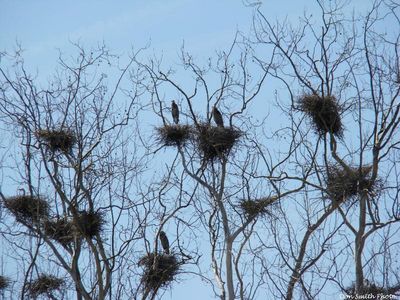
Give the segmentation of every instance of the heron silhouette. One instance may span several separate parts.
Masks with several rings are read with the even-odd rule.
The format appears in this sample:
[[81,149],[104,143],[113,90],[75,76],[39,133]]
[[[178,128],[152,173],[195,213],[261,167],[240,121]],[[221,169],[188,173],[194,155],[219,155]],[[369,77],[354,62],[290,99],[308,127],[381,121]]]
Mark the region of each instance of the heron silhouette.
[[213,106],[212,114],[213,116],[214,121],[218,127],[224,127],[222,114],[221,113],[216,107],[217,106]]
[[164,231],[160,231],[159,236],[160,241],[162,246],[165,253],[168,254],[170,253],[169,246],[169,241]]
[[178,124],[179,122],[179,110],[178,105],[174,102],[176,101],[172,100],[171,109],[173,120],[175,124]]

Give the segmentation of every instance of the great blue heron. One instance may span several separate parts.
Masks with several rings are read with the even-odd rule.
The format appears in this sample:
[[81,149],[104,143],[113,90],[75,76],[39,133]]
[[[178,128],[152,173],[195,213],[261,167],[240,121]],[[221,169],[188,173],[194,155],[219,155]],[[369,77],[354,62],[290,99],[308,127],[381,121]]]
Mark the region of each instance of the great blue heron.
[[213,117],[214,121],[218,127],[224,127],[222,114],[221,113],[214,105],[212,112]]
[[179,109],[177,105],[173,99],[172,101],[171,108],[173,120],[175,124],[178,124],[179,122]]
[[170,253],[169,248],[169,241],[164,231],[160,231],[159,238],[162,246],[165,253],[168,254]]
[[18,195],[23,196],[27,195],[26,194],[26,192],[24,188],[19,188],[18,191]]

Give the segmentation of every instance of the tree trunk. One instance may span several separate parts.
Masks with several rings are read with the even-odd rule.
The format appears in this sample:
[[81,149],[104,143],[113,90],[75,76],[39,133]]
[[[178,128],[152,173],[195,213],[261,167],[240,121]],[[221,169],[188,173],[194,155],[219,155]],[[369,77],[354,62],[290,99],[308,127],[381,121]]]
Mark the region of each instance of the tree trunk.
[[232,246],[233,242],[231,240],[229,236],[227,240],[226,251],[226,275],[228,294],[228,298],[229,300],[233,300],[235,297],[233,279],[232,252]]
[[364,245],[364,236],[366,224],[366,203],[367,199],[365,195],[360,195],[360,208],[359,213],[360,211],[359,222],[359,228],[355,238],[355,271],[356,275],[355,286],[356,295],[360,293],[362,289],[364,281],[363,267],[362,260],[362,256]]

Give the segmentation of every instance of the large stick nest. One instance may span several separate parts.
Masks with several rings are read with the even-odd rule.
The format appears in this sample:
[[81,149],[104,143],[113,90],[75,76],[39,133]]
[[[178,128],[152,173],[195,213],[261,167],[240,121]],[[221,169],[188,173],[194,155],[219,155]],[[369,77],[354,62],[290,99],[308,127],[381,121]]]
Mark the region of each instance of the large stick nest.
[[54,152],[58,151],[65,152],[70,152],[76,142],[76,138],[72,131],[68,130],[58,129],[60,130],[38,130],[35,135],[46,144],[50,150]]
[[351,298],[353,299],[394,299],[392,298],[385,298],[381,296],[385,296],[395,295],[399,296],[400,294],[400,284],[396,285],[397,286],[386,287],[382,287],[370,282],[365,282],[365,283],[361,289],[357,294],[356,291],[354,282],[350,287],[349,287],[345,289],[346,294],[355,298]]
[[327,197],[333,201],[339,203],[355,197],[361,194],[373,196],[379,188],[379,180],[373,180],[371,177],[372,166],[365,166],[360,168],[356,167],[349,167],[348,170],[338,165],[332,165],[328,167],[327,173],[326,188],[328,194]]
[[51,220],[47,220],[44,224],[44,231],[47,236],[52,239],[64,245],[70,244],[74,239],[74,235],[75,231],[74,228],[74,223],[66,218],[56,218],[58,219]]
[[197,141],[198,147],[202,155],[203,159],[208,160],[213,160],[224,155],[228,155],[232,148],[242,135],[240,131],[231,127],[211,126],[208,124],[201,124],[197,126]]
[[56,290],[60,290],[60,289],[64,284],[64,280],[60,278],[58,278],[52,275],[48,275],[44,274],[40,276],[35,280],[27,284],[27,293],[34,298],[38,297],[39,295],[48,294]]
[[314,128],[317,133],[323,135],[329,132],[333,134],[338,137],[343,137],[343,126],[340,114],[342,110],[334,96],[321,97],[315,94],[313,95],[305,95],[299,99],[300,110],[310,117]]
[[250,200],[241,200],[239,204],[240,207],[247,217],[248,218],[252,218],[256,216],[260,216],[271,213],[270,212],[270,205],[274,202],[273,199],[269,198],[260,198],[262,199]]
[[11,282],[11,281],[8,277],[1,275],[0,276],[0,291],[2,291],[8,288]]
[[16,196],[5,199],[4,204],[7,209],[14,215],[17,221],[23,224],[30,224],[38,222],[42,219],[47,219],[49,214],[49,205],[46,200],[42,199],[39,197],[29,196],[24,195],[20,196]]
[[191,137],[191,127],[188,125],[164,125],[166,126],[156,128],[158,136],[158,139],[160,143],[166,146],[177,146],[185,144]]
[[167,254],[158,254],[150,253],[140,259],[139,265],[144,267],[144,272],[141,280],[146,290],[150,290],[157,291],[159,288],[167,286],[173,282],[180,269],[181,263],[179,263],[175,255]]
[[102,233],[104,226],[105,222],[103,216],[100,212],[84,211],[80,212],[79,212],[78,216],[75,221],[76,221],[76,224],[78,232],[83,236],[87,237],[88,238],[93,238],[97,235]]

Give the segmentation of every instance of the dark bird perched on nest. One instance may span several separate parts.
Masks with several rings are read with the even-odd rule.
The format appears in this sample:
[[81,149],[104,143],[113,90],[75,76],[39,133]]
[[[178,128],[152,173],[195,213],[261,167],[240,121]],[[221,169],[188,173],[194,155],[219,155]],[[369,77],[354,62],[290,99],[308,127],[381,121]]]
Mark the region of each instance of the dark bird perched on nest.
[[18,195],[25,196],[26,194],[25,189],[23,188],[19,188],[18,191]]
[[159,237],[160,239],[161,244],[165,253],[168,254],[170,253],[169,248],[169,241],[164,231],[160,231]]
[[213,117],[214,121],[218,127],[224,127],[222,114],[221,113],[214,105],[212,112]]
[[173,99],[172,101],[171,108],[173,120],[175,124],[178,124],[179,122],[179,109],[177,105]]

